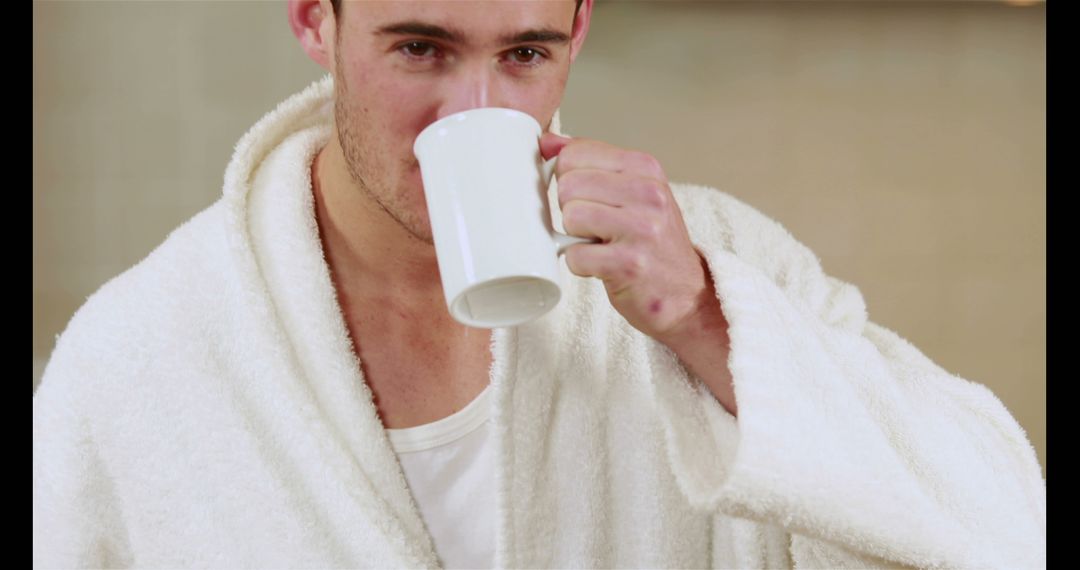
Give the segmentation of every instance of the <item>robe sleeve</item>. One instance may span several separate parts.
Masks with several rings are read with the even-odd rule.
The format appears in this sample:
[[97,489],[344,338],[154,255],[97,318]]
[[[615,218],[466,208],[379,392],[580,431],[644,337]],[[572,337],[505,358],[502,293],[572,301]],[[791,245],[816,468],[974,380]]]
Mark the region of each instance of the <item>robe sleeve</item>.
[[856,287],[824,274],[816,257],[777,223],[712,188],[676,192],[695,245],[705,257],[729,326],[730,348],[728,364],[733,378],[739,418],[735,419],[665,346],[653,342],[654,383],[673,472],[683,493],[695,507],[782,527],[790,535],[790,563],[795,567],[1046,568],[1045,482],[1034,450],[1022,428],[989,388],[946,372],[899,335],[868,320],[862,295]]
[[92,416],[95,389],[89,387],[88,379],[95,374],[72,355],[73,340],[65,332],[46,367],[42,380],[33,396],[33,568],[106,568],[127,567],[132,563],[120,507],[94,438]]

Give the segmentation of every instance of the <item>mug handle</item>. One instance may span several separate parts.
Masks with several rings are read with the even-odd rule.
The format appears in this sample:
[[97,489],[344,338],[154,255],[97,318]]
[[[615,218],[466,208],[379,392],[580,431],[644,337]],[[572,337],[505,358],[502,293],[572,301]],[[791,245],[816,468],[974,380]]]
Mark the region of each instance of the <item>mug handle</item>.
[[[582,243],[602,243],[600,239],[578,237],[564,234],[557,232],[553,232],[553,239],[557,247],[557,255],[562,255],[569,246]],[[552,178],[554,174],[555,165],[558,155],[550,159],[545,161],[542,168],[544,187],[549,187]]]

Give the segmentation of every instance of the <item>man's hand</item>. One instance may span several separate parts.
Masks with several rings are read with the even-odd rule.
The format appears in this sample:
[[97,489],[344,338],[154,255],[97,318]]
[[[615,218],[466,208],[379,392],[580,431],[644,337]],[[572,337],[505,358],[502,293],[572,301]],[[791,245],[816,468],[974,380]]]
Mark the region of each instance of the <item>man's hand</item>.
[[680,211],[670,190],[666,176],[657,160],[648,154],[624,149],[598,141],[579,138],[571,139],[546,132],[541,139],[541,151],[545,159],[558,155],[556,170],[559,203],[566,232],[575,236],[600,238],[603,243],[572,245],[565,252],[568,267],[577,276],[602,278],[614,308],[635,328],[660,341],[680,335],[700,308],[701,293],[707,286],[707,276],[700,257],[691,242]]
[[661,165],[653,156],[589,139],[563,137],[545,132],[539,142],[544,160],[558,155],[555,172],[564,229],[571,235],[601,239],[603,243],[571,245],[565,252],[568,267],[576,276],[601,278],[613,307],[636,329],[670,347],[696,376],[704,380],[719,401],[734,413],[734,397],[726,364],[728,350],[727,327],[705,262],[693,245]]

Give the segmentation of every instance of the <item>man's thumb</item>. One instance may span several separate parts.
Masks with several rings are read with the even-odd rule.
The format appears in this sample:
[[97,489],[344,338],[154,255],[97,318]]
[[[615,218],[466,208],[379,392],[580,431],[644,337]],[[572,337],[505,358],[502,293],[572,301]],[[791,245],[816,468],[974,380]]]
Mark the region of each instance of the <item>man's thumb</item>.
[[563,148],[574,139],[558,135],[548,132],[544,132],[540,138],[540,149],[542,157],[547,160],[559,154]]

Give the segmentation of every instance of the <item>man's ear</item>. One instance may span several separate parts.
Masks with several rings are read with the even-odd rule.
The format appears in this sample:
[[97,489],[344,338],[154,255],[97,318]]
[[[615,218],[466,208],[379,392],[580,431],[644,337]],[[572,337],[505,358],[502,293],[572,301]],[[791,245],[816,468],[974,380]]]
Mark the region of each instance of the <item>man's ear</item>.
[[571,49],[570,56],[571,64],[575,60],[579,53],[584,42],[589,28],[594,0],[584,0],[578,10],[571,35]]
[[288,0],[287,5],[289,24],[294,34],[300,42],[303,49],[311,59],[329,72],[333,72],[333,50],[336,27],[333,9],[328,0]]

